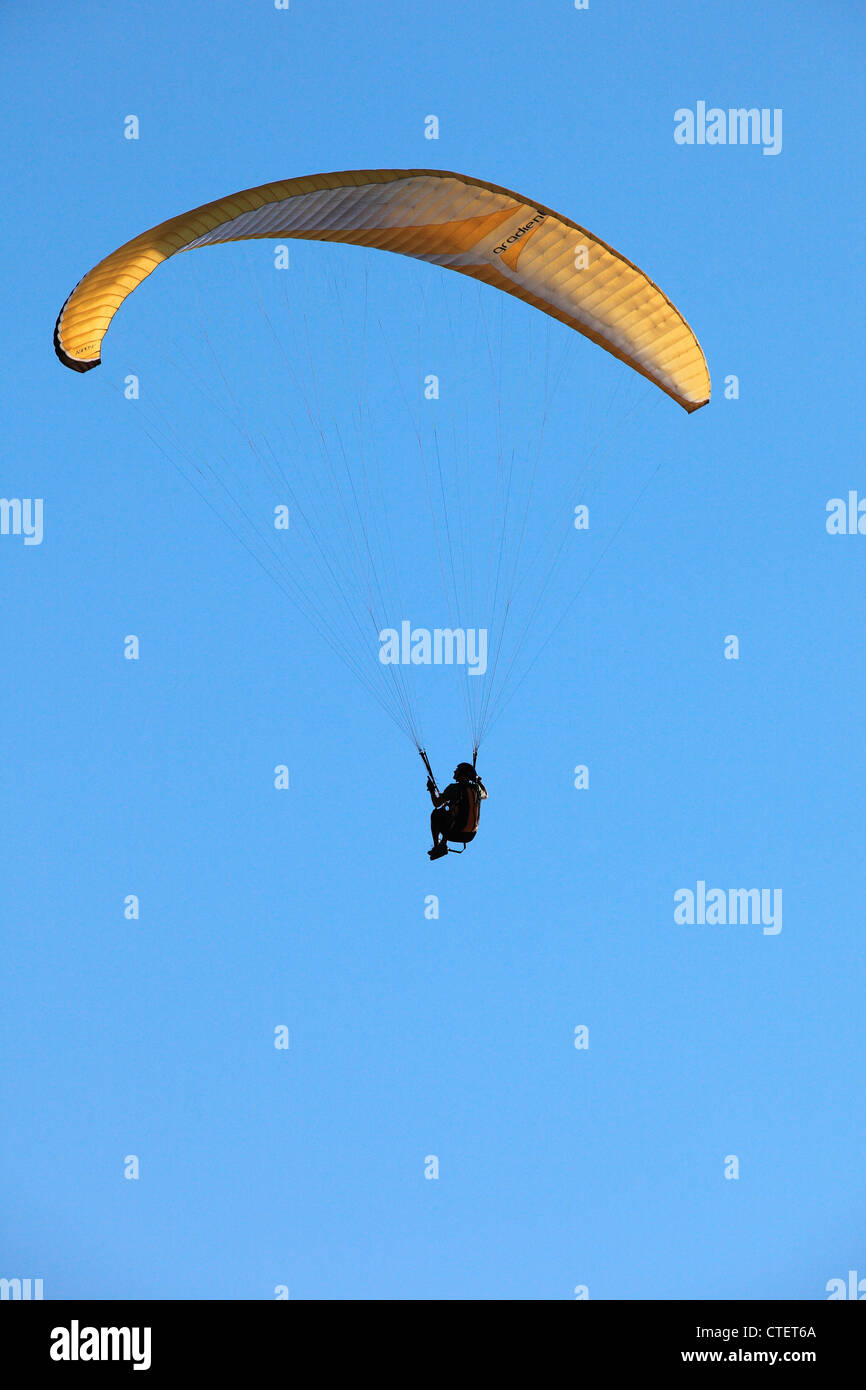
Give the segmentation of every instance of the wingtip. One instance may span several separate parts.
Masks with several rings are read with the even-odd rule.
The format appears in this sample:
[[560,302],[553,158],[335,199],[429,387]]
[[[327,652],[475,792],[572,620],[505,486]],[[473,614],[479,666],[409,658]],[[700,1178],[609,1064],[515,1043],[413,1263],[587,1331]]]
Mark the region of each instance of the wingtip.
[[64,349],[60,340],[60,324],[62,316],[62,310],[55,324],[53,341],[56,355],[60,362],[69,369],[82,373],[89,371],[101,364],[101,356],[94,359],[77,359],[70,356]]

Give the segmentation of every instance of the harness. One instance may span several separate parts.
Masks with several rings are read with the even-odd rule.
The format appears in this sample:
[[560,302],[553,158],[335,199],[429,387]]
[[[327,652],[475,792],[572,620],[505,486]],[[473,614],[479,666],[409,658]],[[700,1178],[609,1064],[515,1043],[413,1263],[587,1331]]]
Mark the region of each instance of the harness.
[[453,828],[460,833],[468,834],[477,832],[480,820],[480,799],[477,789],[473,784],[469,783],[462,787],[460,800],[455,811]]

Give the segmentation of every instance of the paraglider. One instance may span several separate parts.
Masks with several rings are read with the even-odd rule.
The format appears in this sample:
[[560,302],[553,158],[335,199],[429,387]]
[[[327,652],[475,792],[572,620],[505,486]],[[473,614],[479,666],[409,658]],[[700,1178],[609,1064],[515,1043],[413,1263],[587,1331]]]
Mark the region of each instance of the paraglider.
[[[480,742],[500,704],[551,578],[544,569],[534,594],[526,584],[520,596],[527,625],[514,637],[518,609],[513,600],[533,564],[543,564],[542,546],[527,560],[526,527],[540,453],[540,435],[522,517],[509,492],[520,471],[513,444],[488,430],[493,467],[488,482],[477,453],[454,445],[455,484],[449,489],[441,459],[444,436],[413,424],[434,527],[444,521],[436,542],[449,610],[447,626],[415,627],[396,606],[404,573],[388,530],[389,484],[369,469],[361,438],[356,476],[343,433],[335,431],[333,450],[315,400],[304,402],[311,426],[309,439],[327,461],[322,478],[313,477],[309,442],[299,470],[286,470],[280,448],[244,429],[242,439],[279,490],[292,490],[293,513],[311,540],[308,558],[277,549],[263,512],[238,494],[246,479],[217,478],[218,447],[190,461],[173,439],[173,420],[159,437],[159,446],[190,462],[196,491],[216,477],[215,503],[233,509],[230,528],[409,737],[426,764],[433,803],[431,859],[446,855],[450,843],[466,845],[475,837],[486,791],[474,768]],[[68,368],[83,374],[100,365],[106,331],[125,300],[160,264],[179,253],[229,242],[286,239],[341,243],[387,251],[452,270],[512,297],[589,339],[692,413],[710,401],[710,376],[698,339],[676,307],[643,271],[583,226],[539,203],[497,185],[446,170],[347,170],[269,183],[224,197],[162,222],[109,254],[79,281],[58,314],[53,338],[57,357]],[[414,666],[452,665],[464,688],[473,760],[457,766],[453,783],[440,794],[427,761],[409,679]],[[468,495],[474,483],[492,513],[492,525],[475,526]],[[218,362],[231,345],[230,335],[215,331],[207,343]],[[322,528],[318,507],[329,483],[337,502]],[[527,379],[534,364],[531,353],[521,362],[517,338],[508,343]],[[480,576],[481,550],[471,531],[489,538],[486,575]],[[362,403],[353,422],[359,432],[366,427],[368,404]],[[480,608],[488,621],[463,622]],[[513,652],[503,644],[508,623]]]

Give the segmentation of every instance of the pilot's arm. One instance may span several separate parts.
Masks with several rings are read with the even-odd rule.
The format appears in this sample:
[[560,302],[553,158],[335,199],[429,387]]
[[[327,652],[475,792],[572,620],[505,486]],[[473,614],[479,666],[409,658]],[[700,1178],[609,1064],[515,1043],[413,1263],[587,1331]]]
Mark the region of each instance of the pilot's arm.
[[445,794],[437,792],[435,785],[432,778],[428,777],[427,784],[427,789],[430,794],[433,805],[438,808],[444,804],[447,798]]

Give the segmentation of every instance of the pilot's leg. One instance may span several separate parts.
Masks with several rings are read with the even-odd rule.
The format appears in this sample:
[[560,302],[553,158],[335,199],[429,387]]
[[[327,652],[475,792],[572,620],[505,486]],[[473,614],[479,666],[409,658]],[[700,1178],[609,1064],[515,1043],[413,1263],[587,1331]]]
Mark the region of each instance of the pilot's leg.
[[431,854],[437,851],[441,853],[447,853],[447,842],[445,838],[445,833],[450,826],[451,820],[448,810],[444,806],[433,810],[431,817],[431,828],[433,840],[433,850]]

